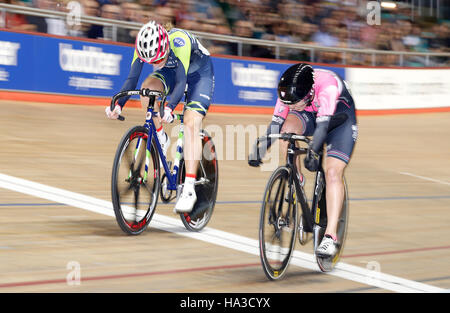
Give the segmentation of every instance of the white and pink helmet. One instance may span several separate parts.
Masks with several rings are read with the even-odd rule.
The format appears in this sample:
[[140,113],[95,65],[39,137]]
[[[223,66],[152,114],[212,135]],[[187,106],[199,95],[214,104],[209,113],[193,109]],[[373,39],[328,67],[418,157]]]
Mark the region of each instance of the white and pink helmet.
[[169,50],[169,37],[167,31],[159,24],[154,21],[151,21],[146,24],[142,26],[136,38],[135,46],[138,53],[139,58],[144,61],[148,63],[155,63],[162,60],[167,54]]

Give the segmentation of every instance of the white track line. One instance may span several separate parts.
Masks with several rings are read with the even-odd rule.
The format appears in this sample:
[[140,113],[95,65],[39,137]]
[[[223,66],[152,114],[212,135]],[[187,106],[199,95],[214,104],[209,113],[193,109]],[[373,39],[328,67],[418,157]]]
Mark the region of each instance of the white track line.
[[[109,216],[114,217],[114,213],[110,202],[61,189],[52,187],[7,175],[0,174],[0,188],[4,188],[10,190],[45,199]],[[257,240],[218,230],[207,227],[201,232],[190,232],[185,229],[179,218],[174,218],[158,214],[154,214],[150,227],[159,229],[213,244],[255,255],[259,255],[259,245]],[[340,262],[333,271],[327,274],[360,283],[377,287],[396,292],[444,292],[444,289],[378,272]],[[318,267],[313,255],[299,251],[295,251],[291,260],[291,264],[314,271],[319,271]]]
[[450,185],[450,183],[448,182],[443,181],[426,177],[417,175],[411,173],[405,172],[400,172],[400,174],[409,176],[422,179],[425,180],[446,185]]

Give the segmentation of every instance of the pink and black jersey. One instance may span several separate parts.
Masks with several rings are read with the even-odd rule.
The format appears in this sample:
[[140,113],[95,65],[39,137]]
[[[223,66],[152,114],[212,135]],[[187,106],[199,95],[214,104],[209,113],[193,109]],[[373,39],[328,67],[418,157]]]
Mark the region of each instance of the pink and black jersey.
[[[348,106],[350,106],[349,102],[343,94],[343,91],[347,89],[343,80],[338,75],[331,71],[322,69],[314,69],[314,83],[313,87],[315,95],[311,106],[306,107],[305,111],[317,113],[317,117],[324,116],[332,116],[336,111],[338,101],[343,101]],[[289,107],[283,103],[280,99],[277,99],[274,115],[279,116],[285,120],[289,112]]]
[[[332,71],[321,69],[314,69],[314,97],[311,105],[305,108],[304,111],[290,111],[290,108],[279,99],[277,100],[272,120],[267,132],[272,133],[272,126],[280,131],[283,124],[289,114],[296,116],[302,125],[303,135],[314,137],[310,147],[315,151],[319,151],[325,141],[327,144],[327,156],[337,158],[347,163],[353,150],[357,135],[357,130],[355,110],[353,99],[348,89],[345,81]],[[268,141],[266,149],[270,147],[272,141]],[[336,128],[336,124],[341,126]]]

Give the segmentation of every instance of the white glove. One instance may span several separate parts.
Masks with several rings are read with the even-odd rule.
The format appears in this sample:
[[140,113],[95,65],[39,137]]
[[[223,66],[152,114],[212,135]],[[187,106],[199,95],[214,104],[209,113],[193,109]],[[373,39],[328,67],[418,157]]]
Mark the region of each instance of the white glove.
[[107,106],[105,110],[107,117],[111,119],[117,119],[118,117],[121,113],[121,107],[118,105],[116,105],[113,111],[111,111],[110,106]]
[[164,115],[162,119],[163,122],[168,123],[172,123],[174,119],[173,116],[172,110],[171,108],[166,106],[164,110]]

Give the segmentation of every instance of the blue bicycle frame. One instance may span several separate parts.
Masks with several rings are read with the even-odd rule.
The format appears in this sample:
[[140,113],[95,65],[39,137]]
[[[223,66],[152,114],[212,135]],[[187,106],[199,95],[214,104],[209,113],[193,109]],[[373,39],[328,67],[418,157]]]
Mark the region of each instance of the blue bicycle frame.
[[[165,104],[165,96],[160,92],[147,89],[143,89],[139,90],[129,90],[120,92],[113,97],[110,106],[112,112],[116,104],[117,99],[127,96],[138,95],[149,97],[149,103],[147,107],[146,121],[144,126],[148,131],[145,166],[144,181],[147,181],[148,173],[148,167],[151,155],[150,153],[151,149],[152,139],[154,136],[158,154],[160,158],[168,180],[167,190],[177,190],[177,180],[181,158],[182,158],[184,133],[183,120],[184,116],[181,114],[174,114],[174,120],[180,120],[180,129],[177,141],[177,149],[172,172],[163,153],[162,148],[157,136],[155,136],[156,130],[152,117],[156,116],[159,114],[153,111],[155,101],[157,96],[161,97],[161,103]],[[136,161],[141,145],[141,138],[138,138],[134,155],[134,161]],[[123,116],[119,115],[118,120],[122,121],[126,120]],[[161,110],[160,114],[162,115],[164,111],[163,105],[160,106]],[[131,171],[129,175],[131,178]]]
[[[180,129],[177,141],[177,147],[176,154],[174,162],[173,170],[171,172],[170,166],[167,162],[166,156],[163,153],[161,145],[159,141],[158,136],[155,136],[156,132],[156,128],[153,121],[152,117],[157,115],[157,113],[153,112],[153,106],[149,105],[147,109],[146,120],[144,127],[148,130],[148,134],[146,152],[145,172],[144,177],[144,181],[148,180],[147,179],[148,171],[148,166],[150,159],[150,153],[151,149],[152,137],[154,137],[158,153],[159,156],[167,177],[168,181],[167,190],[177,190],[177,180],[181,158],[183,151],[183,139],[184,135],[183,120],[183,114],[174,114],[174,120],[176,119],[180,120]],[[139,138],[136,146],[135,155],[136,157],[140,147],[140,138]]]

